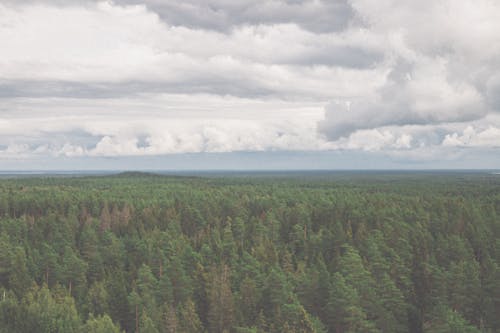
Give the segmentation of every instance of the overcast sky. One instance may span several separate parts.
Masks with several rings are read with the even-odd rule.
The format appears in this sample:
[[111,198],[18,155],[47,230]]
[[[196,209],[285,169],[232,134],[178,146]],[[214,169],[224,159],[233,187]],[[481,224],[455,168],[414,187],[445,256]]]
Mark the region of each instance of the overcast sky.
[[288,168],[500,168],[500,2],[495,0],[119,0],[112,1],[71,0],[0,0],[0,170],[31,169],[77,169]]

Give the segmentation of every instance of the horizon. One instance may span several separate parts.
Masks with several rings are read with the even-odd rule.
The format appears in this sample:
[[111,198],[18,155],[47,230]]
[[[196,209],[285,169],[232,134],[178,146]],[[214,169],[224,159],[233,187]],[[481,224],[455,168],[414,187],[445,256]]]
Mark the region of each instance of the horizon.
[[189,169],[91,169],[82,170],[74,169],[58,169],[34,170],[0,170],[0,175],[92,175],[149,175],[147,174],[164,176],[175,175],[197,175],[232,175],[255,174],[266,174],[270,175],[291,174],[303,175],[312,174],[381,174],[433,174],[437,175],[444,174],[479,174],[500,175],[500,169]]

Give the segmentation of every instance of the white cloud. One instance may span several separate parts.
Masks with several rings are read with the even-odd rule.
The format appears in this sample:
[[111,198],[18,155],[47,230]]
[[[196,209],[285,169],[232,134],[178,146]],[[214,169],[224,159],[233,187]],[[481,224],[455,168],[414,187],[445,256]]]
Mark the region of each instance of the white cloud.
[[[325,119],[321,124],[322,131],[333,140],[359,130],[391,125],[432,124],[441,124],[451,122],[464,122],[480,119],[495,110],[492,106],[496,87],[494,78],[498,75],[498,59],[500,59],[500,44],[496,32],[500,30],[500,4],[490,1],[402,1],[395,3],[391,1],[381,1],[376,3],[362,0],[357,0],[352,2],[355,9],[369,25],[371,33],[387,38],[386,48],[388,71],[385,83],[370,94],[340,99],[326,107]],[[342,101],[350,101],[349,107]]]
[[482,130],[478,130],[472,126],[468,126],[460,133],[455,132],[451,134],[447,134],[443,142],[443,146],[450,147],[493,147],[495,148],[500,147],[500,128],[494,127],[491,126],[487,128]]
[[8,100],[8,108],[17,111],[5,112],[6,119],[0,118],[0,142],[5,142],[8,146],[21,142],[35,154],[47,153],[66,156],[130,156],[198,152],[266,151],[281,150],[320,150],[328,148],[328,143],[315,131],[316,124],[322,115],[322,103],[309,102],[305,103],[270,100],[256,100],[225,96],[205,95],[176,95],[167,94],[129,98],[89,100],[79,99],[51,99],[45,100],[16,98]]
[[78,82],[98,86],[128,82],[148,83],[158,86],[165,91],[180,89],[221,94],[234,93],[245,95],[257,92],[281,96],[328,99],[339,94],[350,95],[364,92],[380,80],[376,69],[361,70],[356,67],[369,67],[380,58],[381,51],[376,41],[370,40],[369,34],[357,31],[346,34],[316,34],[307,31],[292,23],[273,25],[241,26],[236,28],[227,34],[214,31],[208,31],[166,25],[152,12],[142,5],[119,6],[104,2],[94,6],[78,7],[55,7],[36,5],[17,8],[5,7],[0,11],[0,20],[5,21],[0,27],[0,34],[3,50],[0,60],[0,78],[12,82],[30,80],[44,81],[39,84],[44,85],[48,81]]

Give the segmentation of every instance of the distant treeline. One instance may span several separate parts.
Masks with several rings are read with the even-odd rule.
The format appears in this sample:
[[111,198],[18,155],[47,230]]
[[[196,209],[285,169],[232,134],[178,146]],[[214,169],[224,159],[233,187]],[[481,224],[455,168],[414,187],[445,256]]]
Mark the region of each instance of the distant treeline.
[[234,177],[224,178],[170,177],[130,173],[116,176],[24,178],[0,180],[0,332],[181,332],[185,333],[318,332],[500,332],[500,177],[493,175],[388,175],[347,175],[331,177]]

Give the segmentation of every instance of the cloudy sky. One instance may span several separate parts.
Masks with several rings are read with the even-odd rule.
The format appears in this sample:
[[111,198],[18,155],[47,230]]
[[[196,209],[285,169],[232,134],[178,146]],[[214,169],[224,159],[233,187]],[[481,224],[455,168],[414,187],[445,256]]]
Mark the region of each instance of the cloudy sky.
[[493,0],[134,0],[97,1],[86,0],[0,0],[0,170],[33,169],[192,169],[299,168],[303,169],[394,168],[500,168],[500,2]]

